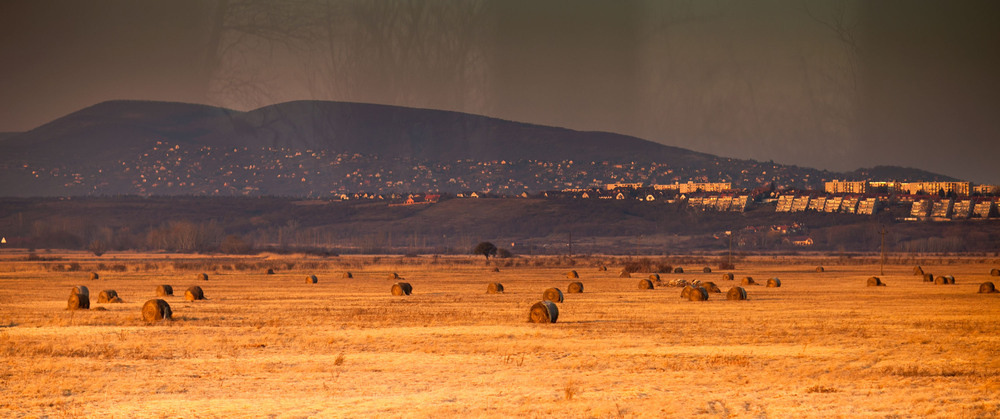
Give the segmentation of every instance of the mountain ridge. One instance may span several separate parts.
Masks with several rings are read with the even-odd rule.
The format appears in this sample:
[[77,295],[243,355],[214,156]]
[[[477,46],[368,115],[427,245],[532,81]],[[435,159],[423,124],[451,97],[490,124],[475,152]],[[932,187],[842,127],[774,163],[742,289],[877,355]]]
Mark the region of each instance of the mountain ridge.
[[[0,184],[0,195],[35,193],[50,196],[108,194],[287,194],[310,196],[389,190],[405,192],[472,189],[518,192],[619,182],[728,181],[739,187],[756,187],[774,180],[786,187],[821,187],[823,179],[859,177],[874,169],[843,173],[714,156],[626,135],[597,131],[583,131],[519,122],[461,112],[365,103],[303,100],[275,104],[248,111],[177,102],[118,100],[95,104],[25,132],[0,135],[0,160],[4,174]],[[947,180],[952,178],[916,169],[902,168],[895,171],[920,180]],[[485,170],[465,162],[492,163]],[[315,159],[301,158],[302,153],[318,154]],[[292,178],[301,179],[302,186],[287,181]]]

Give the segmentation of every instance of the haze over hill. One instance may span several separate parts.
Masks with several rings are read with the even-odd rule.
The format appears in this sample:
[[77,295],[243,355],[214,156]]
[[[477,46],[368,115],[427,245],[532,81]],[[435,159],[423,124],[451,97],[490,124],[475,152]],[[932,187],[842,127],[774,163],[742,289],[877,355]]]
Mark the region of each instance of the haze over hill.
[[[244,112],[202,105],[169,102],[111,101],[91,106],[26,132],[0,135],[0,196],[118,195],[123,194],[269,195],[322,197],[346,193],[432,192],[487,191],[508,194],[590,186],[618,182],[667,183],[691,181],[732,183],[737,187],[754,188],[774,181],[777,187],[820,187],[823,180],[864,177],[871,171],[839,173],[746,160],[723,158],[613,133],[580,131],[522,123],[456,112],[345,102],[295,101]],[[901,180],[946,180],[951,178],[919,170],[887,167],[871,172]]]

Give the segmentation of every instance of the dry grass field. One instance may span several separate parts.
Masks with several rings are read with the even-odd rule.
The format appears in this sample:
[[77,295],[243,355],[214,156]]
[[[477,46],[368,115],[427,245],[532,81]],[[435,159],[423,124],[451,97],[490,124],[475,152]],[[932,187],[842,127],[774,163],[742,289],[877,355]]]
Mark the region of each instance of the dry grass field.
[[[680,298],[681,288],[637,289],[646,272],[619,279],[620,264],[599,272],[596,260],[582,259],[571,267],[524,263],[494,272],[479,259],[406,263],[400,258],[301,258],[268,274],[257,265],[243,269],[231,260],[179,262],[181,256],[133,255],[99,260],[119,267],[97,271],[96,260],[80,253],[57,262],[0,259],[0,417],[456,417],[1000,417],[1000,294],[977,294],[980,282],[1000,280],[988,273],[1000,263],[995,257],[922,264],[927,273],[955,276],[956,285],[933,285],[912,274],[913,264],[887,265],[882,287],[865,287],[879,266],[824,264],[825,272],[815,272],[816,262],[788,257],[741,260],[733,281],[722,280],[722,272],[702,273],[702,265],[684,265],[686,274],[661,274],[664,281],[678,278],[716,282],[723,291],[700,303]],[[144,324],[139,311],[160,284],[172,284],[175,296],[164,298],[172,308],[174,320],[151,325]],[[528,309],[551,286],[566,293],[555,324],[528,324]],[[747,286],[748,301],[726,301],[724,293],[746,275],[763,284],[769,277],[781,278],[781,287]],[[90,288],[91,310],[66,311],[70,288],[80,284]],[[412,296],[391,296],[392,271],[414,286]],[[566,294],[568,269],[578,271],[584,293]],[[95,303],[98,292],[114,288],[125,303]],[[185,288],[201,285],[207,300],[184,301]],[[505,294],[486,294],[487,283],[501,281]],[[52,266],[70,263],[78,256],[81,267],[70,272]]]

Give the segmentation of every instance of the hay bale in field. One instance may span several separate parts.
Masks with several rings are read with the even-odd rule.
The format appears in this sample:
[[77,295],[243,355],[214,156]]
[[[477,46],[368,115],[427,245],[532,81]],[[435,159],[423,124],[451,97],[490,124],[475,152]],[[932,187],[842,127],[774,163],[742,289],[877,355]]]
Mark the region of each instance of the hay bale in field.
[[706,266],[706,267],[703,268],[703,273],[711,273],[712,271],[712,269],[711,268]]
[[94,272],[93,271],[90,275],[90,279],[92,280],[96,280],[100,278],[99,277],[98,273]]
[[305,278],[305,282],[308,284],[314,284],[318,283],[318,278],[315,276],[317,275],[310,275]]
[[602,272],[607,271],[607,266],[602,265],[598,267],[598,271]]
[[656,273],[654,273],[649,275],[649,280],[656,282],[660,281],[661,279],[660,275]]
[[741,285],[744,286],[753,285],[757,285],[757,284],[752,277],[748,276],[745,276],[741,281]]
[[496,273],[500,272],[500,271],[499,267],[493,267],[492,270],[492,272]]
[[990,275],[993,276],[1000,276],[1000,269],[994,268],[992,270],[991,268]]
[[955,280],[953,276],[947,275],[949,276],[939,276],[935,278],[934,283],[934,284],[941,285],[955,284]]
[[488,284],[487,291],[488,294],[499,294],[504,292],[504,288],[502,284],[498,282],[493,282]]
[[677,274],[684,273],[684,271],[682,267],[676,267],[675,269],[674,267],[673,273]]
[[781,283],[780,279],[776,277],[771,277],[773,278],[769,278],[766,284],[766,287],[781,287]]
[[622,278],[629,278],[631,277],[630,273],[624,270],[620,272],[619,277]]
[[343,279],[351,279],[353,278],[353,274],[352,273],[348,271],[343,273],[342,276]]
[[825,271],[824,267],[820,266],[819,266],[815,268],[816,272],[821,273],[825,272]]
[[558,310],[557,305],[549,301],[541,301],[536,303],[530,308],[528,321],[531,323],[556,323],[558,316]]
[[693,287],[691,292],[689,293],[688,298],[691,301],[707,301],[709,296],[708,291],[703,287]]
[[275,273],[275,272],[273,268],[268,268],[266,272],[266,275],[274,275]]
[[924,275],[924,272],[920,266],[918,265],[919,266],[915,266],[913,270],[913,275],[917,276]]
[[411,295],[412,291],[412,287],[409,283],[403,282],[397,282],[392,285],[391,290],[391,294],[395,296]]
[[993,282],[985,282],[980,285],[978,293],[996,293],[998,292]]
[[726,296],[727,300],[747,300],[747,293],[745,289],[741,287],[733,287],[727,292]]
[[702,282],[703,281],[699,280],[695,279],[696,280],[692,280],[690,283],[691,286],[696,287],[701,286]]
[[638,286],[639,289],[654,289],[653,282],[648,279],[643,279],[639,281]]
[[930,273],[925,273],[923,276],[923,282],[934,282],[934,275]]
[[195,286],[188,288],[185,292],[185,300],[189,301],[204,300],[205,298],[203,290],[200,286]]
[[172,320],[172,312],[168,303],[161,299],[152,299],[145,302],[141,310],[143,320],[148,323],[153,323],[162,320]]
[[388,278],[391,280],[395,280],[400,279],[400,276],[395,272],[391,272],[393,273],[390,273]]
[[89,295],[73,293],[69,297],[67,307],[68,310],[89,309],[90,307],[90,302]]
[[583,293],[583,289],[584,289],[582,282],[576,281],[574,281],[569,284],[567,288],[567,292],[570,293]]
[[727,280],[731,281],[734,280],[734,274],[732,273],[725,273],[722,278],[724,279],[722,280]]
[[549,288],[543,292],[542,299],[545,301],[549,301],[561,303],[565,300],[562,292],[557,288]]
[[572,279],[580,278],[576,270],[571,270],[565,274],[567,278]]
[[871,277],[867,280],[867,285],[868,287],[879,286],[885,286],[885,285],[881,280],[879,277],[873,277],[875,276]]
[[118,297],[117,291],[113,290],[102,290],[99,294],[97,299],[97,303],[109,303],[113,299]]
[[691,286],[685,286],[682,290],[681,294],[681,298],[685,298],[685,299],[689,298],[690,294],[695,288]]
[[156,289],[156,295],[159,296],[173,296],[173,290],[171,285],[159,285]]
[[704,282],[700,285],[703,287],[709,292],[712,293],[721,293],[721,289],[713,282]]
[[198,275],[198,279],[200,280],[207,281],[209,280],[207,273],[202,273]]

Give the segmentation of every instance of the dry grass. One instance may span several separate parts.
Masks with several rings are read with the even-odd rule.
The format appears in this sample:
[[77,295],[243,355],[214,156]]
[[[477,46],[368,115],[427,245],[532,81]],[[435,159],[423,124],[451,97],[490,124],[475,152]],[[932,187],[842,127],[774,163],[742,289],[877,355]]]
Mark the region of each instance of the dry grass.
[[[147,257],[115,261],[126,269],[106,272],[87,286],[117,290],[126,303],[106,306],[108,311],[65,311],[67,288],[81,283],[80,273],[55,271],[27,262],[0,261],[0,411],[16,417],[111,417],[348,416],[771,417],[884,417],[889,416],[994,417],[1000,414],[1000,323],[1000,294],[976,294],[996,260],[961,264],[921,260],[929,272],[949,272],[958,284],[940,288],[912,275],[912,262],[888,266],[882,277],[891,287],[867,288],[864,281],[878,270],[878,265],[839,265],[824,260],[825,273],[815,273],[815,259],[760,259],[743,261],[734,272],[739,277],[782,277],[781,288],[749,287],[747,302],[714,298],[697,303],[677,298],[675,288],[638,290],[633,279],[618,278],[619,265],[607,271],[587,271],[587,293],[567,295],[556,324],[527,324],[527,311],[544,289],[558,285],[566,267],[511,266],[489,277],[504,284],[505,294],[483,294],[482,267],[474,263],[401,265],[391,257],[371,265],[373,258],[285,261],[272,276],[250,261],[248,270],[207,269],[212,281],[198,281],[195,275],[142,266],[167,266],[174,261]],[[181,288],[200,284],[211,299],[189,303],[180,296],[161,297],[171,305],[174,321],[146,326],[139,310],[163,282]],[[405,299],[390,296],[388,272],[400,271],[420,291]],[[682,276],[709,282],[719,274],[691,272]],[[312,272],[329,280],[307,285],[301,279]],[[350,265],[355,279],[340,278],[345,265]]]

